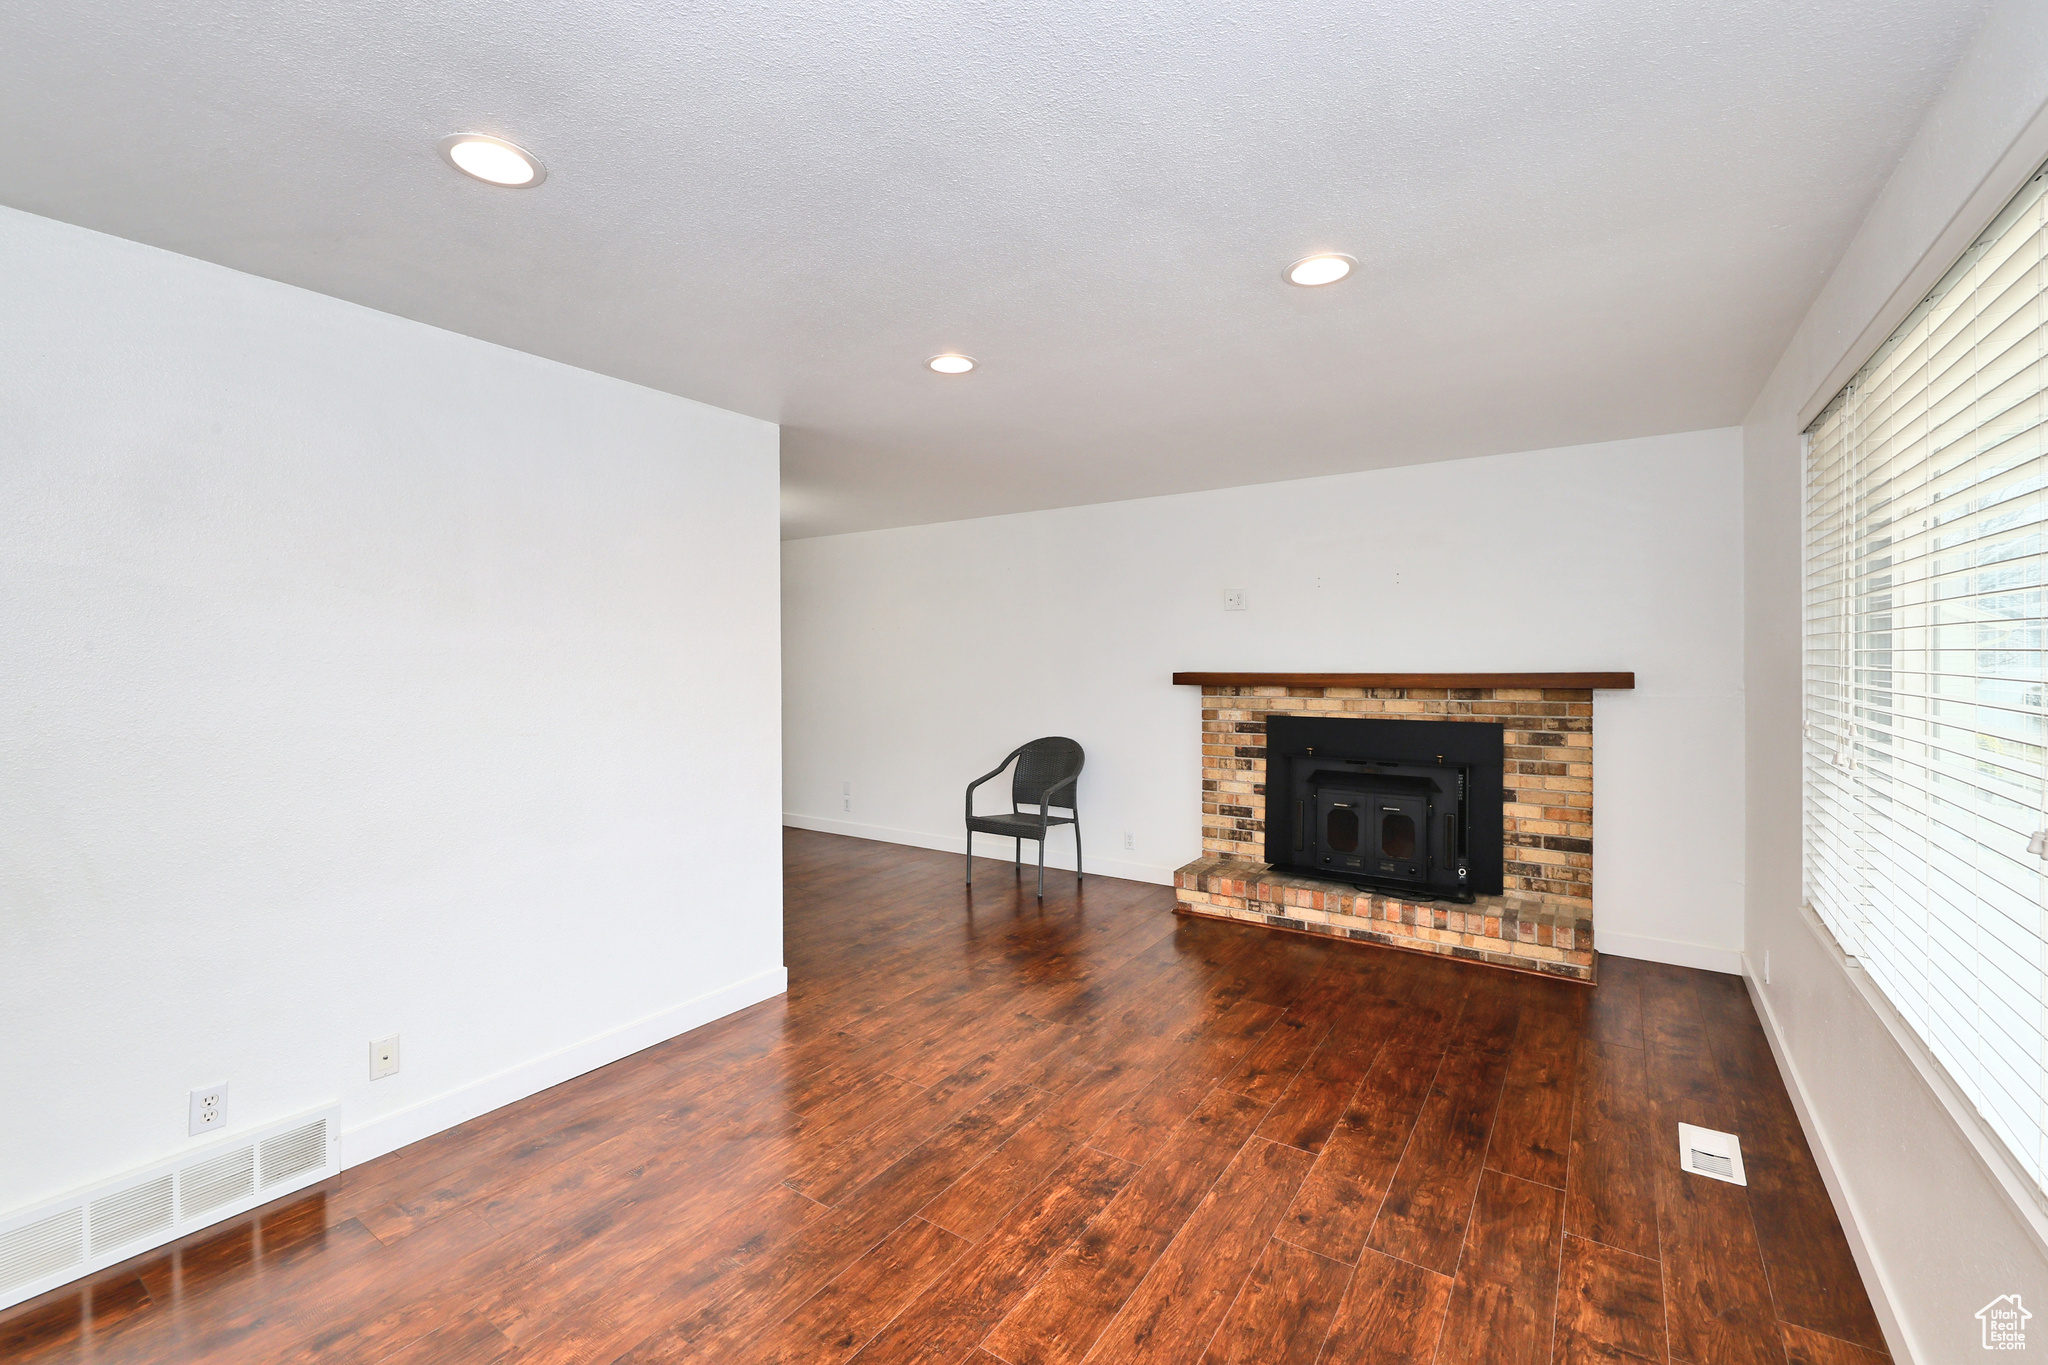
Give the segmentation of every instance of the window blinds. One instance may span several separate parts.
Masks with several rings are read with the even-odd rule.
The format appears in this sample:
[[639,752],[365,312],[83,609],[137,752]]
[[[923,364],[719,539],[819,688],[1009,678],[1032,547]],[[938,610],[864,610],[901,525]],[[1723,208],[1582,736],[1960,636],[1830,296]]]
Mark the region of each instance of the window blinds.
[[2044,826],[2044,520],[2048,520],[2044,415],[2044,303],[2044,167],[1807,431],[1806,469],[1804,826],[1806,898],[1904,1016],[2037,1183],[2048,1189],[2048,980],[2044,943],[2044,859],[2028,843]]

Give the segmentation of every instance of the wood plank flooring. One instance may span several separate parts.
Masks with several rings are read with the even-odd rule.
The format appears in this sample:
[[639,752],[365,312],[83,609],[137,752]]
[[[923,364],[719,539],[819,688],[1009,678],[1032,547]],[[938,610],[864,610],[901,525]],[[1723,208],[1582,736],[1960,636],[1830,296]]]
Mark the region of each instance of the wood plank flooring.
[[[791,830],[786,837],[789,994],[346,1173],[341,1178],[0,1316],[0,1361],[15,1362],[362,1362],[366,1365],[644,1365],[682,1361],[966,1365],[1263,1365],[1883,1361],[1885,1345],[1747,997],[1738,979],[1608,957],[1593,990],[1386,950],[1173,916],[1167,888],[1051,873],[1044,905],[993,861],[964,889],[960,857]],[[1681,1119],[1743,1134],[1748,1189],[1679,1173],[1674,1128]]]

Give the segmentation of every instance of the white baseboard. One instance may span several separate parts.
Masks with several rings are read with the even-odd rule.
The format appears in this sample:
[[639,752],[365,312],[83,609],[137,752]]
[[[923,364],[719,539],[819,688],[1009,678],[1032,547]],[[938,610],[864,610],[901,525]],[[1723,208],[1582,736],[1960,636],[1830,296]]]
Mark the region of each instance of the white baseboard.
[[1727,974],[1740,974],[1744,971],[1741,951],[1683,941],[1625,934],[1606,930],[1600,927],[1596,911],[1594,923],[1594,946],[1599,953]]
[[1808,1105],[1805,1086],[1783,1038],[1781,1027],[1750,960],[1744,954],[1742,975],[1800,1124],[1894,1358],[1906,1365],[1916,1362],[1893,1301],[1889,1280],[1867,1243],[1856,1204],[1841,1179],[1832,1144]]
[[508,1069],[445,1094],[367,1122],[342,1133],[340,1165],[344,1168],[355,1166],[596,1069],[786,991],[787,969],[777,967],[682,1003],[612,1031]]
[[[822,817],[785,813],[782,822],[787,826],[869,840],[917,847],[961,855],[965,853],[963,834],[938,835]],[[1087,873],[1161,885],[1172,885],[1176,868],[1101,857],[1084,848]],[[1073,870],[1073,847],[1070,839],[1056,835],[1046,850],[1046,867]],[[1009,860],[1012,855],[1012,840],[983,835],[975,846],[978,855]],[[1026,858],[1035,867],[1035,856],[1027,849]]]

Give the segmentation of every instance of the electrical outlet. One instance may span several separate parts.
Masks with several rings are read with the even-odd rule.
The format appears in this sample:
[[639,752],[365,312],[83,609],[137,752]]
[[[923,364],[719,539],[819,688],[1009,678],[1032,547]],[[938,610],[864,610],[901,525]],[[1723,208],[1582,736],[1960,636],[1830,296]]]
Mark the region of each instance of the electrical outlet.
[[1135,836],[1133,832],[1126,831],[1123,835],[1123,847],[1124,851],[1135,851],[1136,846],[1135,841]]
[[225,1127],[228,1087],[226,1081],[218,1084],[191,1090],[189,1097],[189,1135],[195,1136],[214,1131]]
[[1242,611],[1248,609],[1248,596],[1246,590],[1226,590],[1224,597],[1224,609],[1228,611]]
[[1763,966],[1763,974],[1764,984],[1769,985],[1771,981],[1771,959],[1770,952],[1767,948],[1764,953]]
[[842,785],[842,812],[850,813],[852,809],[851,798],[851,781],[844,781]]
[[373,1081],[397,1074],[400,1069],[400,1036],[395,1034],[372,1042],[370,1046],[370,1077]]

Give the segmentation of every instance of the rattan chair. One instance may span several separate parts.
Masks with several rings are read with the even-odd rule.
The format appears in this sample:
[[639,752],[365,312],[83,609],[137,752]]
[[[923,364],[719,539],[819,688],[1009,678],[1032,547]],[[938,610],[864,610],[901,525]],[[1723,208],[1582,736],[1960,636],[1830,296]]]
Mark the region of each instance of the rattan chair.
[[[997,768],[969,784],[966,791],[967,885],[972,885],[972,835],[978,832],[1013,838],[1016,842],[1014,865],[1021,874],[1021,842],[1028,837],[1038,842],[1038,898],[1043,900],[1045,840],[1052,828],[1072,824],[1075,835],[1077,884],[1081,879],[1081,846],[1075,788],[1086,758],[1080,744],[1063,736],[1036,739],[1012,751]],[[1013,811],[1007,814],[975,815],[974,789],[1000,775],[1015,760],[1016,767],[1012,783]],[[1056,806],[1070,811],[1070,816],[1054,816],[1049,812]],[[1019,809],[1026,804],[1038,807],[1034,814]]]

